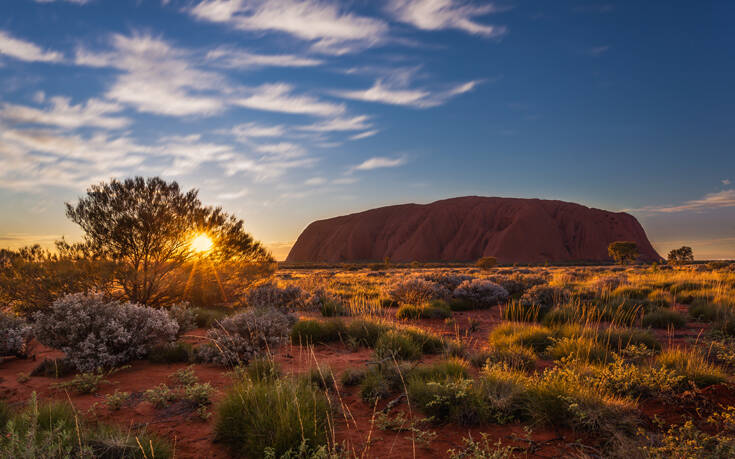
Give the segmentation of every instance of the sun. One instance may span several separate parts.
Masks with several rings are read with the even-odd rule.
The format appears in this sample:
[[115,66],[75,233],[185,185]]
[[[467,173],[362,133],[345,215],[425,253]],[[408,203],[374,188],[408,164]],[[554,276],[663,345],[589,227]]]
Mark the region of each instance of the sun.
[[190,245],[191,248],[194,252],[201,253],[207,252],[211,250],[213,246],[213,242],[209,236],[203,233],[200,233],[191,240]]

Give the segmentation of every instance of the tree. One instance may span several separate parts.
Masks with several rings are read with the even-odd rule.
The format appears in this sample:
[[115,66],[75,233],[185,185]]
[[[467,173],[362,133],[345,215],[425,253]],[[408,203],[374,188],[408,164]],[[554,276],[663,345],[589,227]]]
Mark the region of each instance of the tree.
[[692,262],[694,260],[692,248],[687,246],[683,246],[678,249],[671,250],[668,254],[668,262],[674,264],[682,264]]
[[617,241],[611,243],[608,247],[608,253],[618,264],[625,264],[634,262],[638,256],[637,243],[630,241]]
[[[170,292],[165,287],[167,282],[180,276],[174,275],[176,270],[194,259],[207,258],[209,262],[272,262],[271,254],[245,230],[243,221],[226,213],[219,207],[205,207],[198,198],[198,191],[193,189],[183,193],[176,182],[167,182],[158,177],[150,178],[136,177],[120,181],[116,180],[91,186],[76,205],[66,203],[66,215],[84,230],[84,245],[93,255],[113,261],[116,267],[114,279],[130,301],[151,305],[160,304],[170,299]],[[190,245],[191,240],[198,234],[206,234],[213,242],[212,250],[205,253],[195,253]]]
[[497,261],[496,257],[488,256],[486,256],[481,258],[476,261],[476,266],[482,269],[490,269],[496,266],[497,265]]

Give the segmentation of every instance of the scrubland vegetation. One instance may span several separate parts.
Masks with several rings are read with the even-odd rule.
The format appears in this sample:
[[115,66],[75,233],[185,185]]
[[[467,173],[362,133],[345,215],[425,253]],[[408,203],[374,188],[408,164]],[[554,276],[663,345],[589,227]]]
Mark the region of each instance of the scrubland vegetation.
[[[191,195],[180,204],[198,216],[202,225],[213,218],[243,250],[196,255],[181,249],[175,262],[153,263],[160,277],[105,255],[105,241],[90,239],[73,249],[62,243],[57,253],[28,249],[0,254],[0,284],[0,457],[232,457],[305,458],[409,457],[487,458],[530,457],[726,458],[735,455],[735,264],[688,265],[688,253],[675,257],[676,264],[658,266],[502,267],[489,258],[476,265],[444,267],[339,266],[317,269],[277,268],[250,238],[237,236],[239,226],[213,209],[201,211]],[[90,204],[68,210],[78,220],[96,207]],[[146,183],[132,182],[127,192],[113,187],[115,193],[141,192]],[[153,182],[155,194],[179,192]],[[170,234],[182,244],[192,228],[181,234]],[[129,255],[141,248],[132,243]]]

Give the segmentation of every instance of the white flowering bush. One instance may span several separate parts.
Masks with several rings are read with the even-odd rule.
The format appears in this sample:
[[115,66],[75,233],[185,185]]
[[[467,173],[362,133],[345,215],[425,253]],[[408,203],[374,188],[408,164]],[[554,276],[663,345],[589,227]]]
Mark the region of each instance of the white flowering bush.
[[454,297],[472,304],[476,307],[483,308],[490,307],[507,300],[509,295],[507,290],[501,286],[491,281],[484,279],[473,279],[461,283],[453,292]]
[[32,334],[32,328],[19,318],[5,314],[0,311],[0,356],[11,356],[9,355],[21,356],[25,354],[29,342]]
[[131,303],[124,303],[107,299],[100,294],[90,294],[78,293],[67,295],[55,301],[50,310],[42,313],[36,313],[35,336],[43,344],[63,351],[71,363],[81,372],[93,372],[100,368],[112,368],[133,360],[144,357],[153,346],[173,341],[176,337],[179,326],[165,311]]
[[420,277],[406,277],[386,287],[385,293],[393,300],[401,304],[420,304],[433,299],[447,298],[450,294],[450,291],[441,285],[437,283],[429,281]]
[[448,272],[432,272],[422,276],[424,280],[430,281],[443,287],[452,292],[455,289],[463,282],[467,280],[472,280],[473,276]]
[[319,287],[306,294],[301,306],[302,309],[308,311],[319,311],[331,305],[341,305],[342,301],[340,297],[326,289],[322,287]]
[[248,305],[255,308],[264,308],[273,307],[285,312],[290,310],[299,309],[304,300],[305,293],[299,286],[291,285],[282,288],[275,284],[271,283],[266,283],[251,289],[248,293],[246,299]]
[[177,323],[179,327],[178,333],[181,334],[196,328],[196,315],[193,309],[190,307],[188,302],[183,302],[181,303],[175,304],[169,307],[167,312],[168,312],[169,317]]
[[566,290],[558,288],[542,285],[536,285],[524,293],[520,300],[522,305],[527,306],[535,306],[539,307],[543,310],[549,310],[556,304],[561,304],[565,302],[569,299],[569,294]]
[[272,307],[259,309],[253,308],[241,313],[225,318],[208,331],[207,336],[209,342],[197,348],[197,356],[199,360],[227,366],[246,364],[254,358],[260,356],[284,343],[288,340],[290,328],[295,320],[290,316]]

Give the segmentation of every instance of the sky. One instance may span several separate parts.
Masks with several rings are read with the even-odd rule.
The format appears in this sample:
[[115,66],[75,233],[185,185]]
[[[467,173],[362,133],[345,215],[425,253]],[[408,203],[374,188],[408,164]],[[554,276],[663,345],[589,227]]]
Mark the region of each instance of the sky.
[[74,202],[92,183],[137,175],[162,177],[199,190],[203,203],[220,206],[245,220],[246,228],[281,260],[310,221],[387,205],[471,195],[558,199],[637,216],[660,254],[684,244],[693,247],[696,259],[735,259],[735,27],[735,1],[627,1],[301,0],[1,0],[0,5],[0,248],[81,238],[80,230],[64,216],[64,202]]

